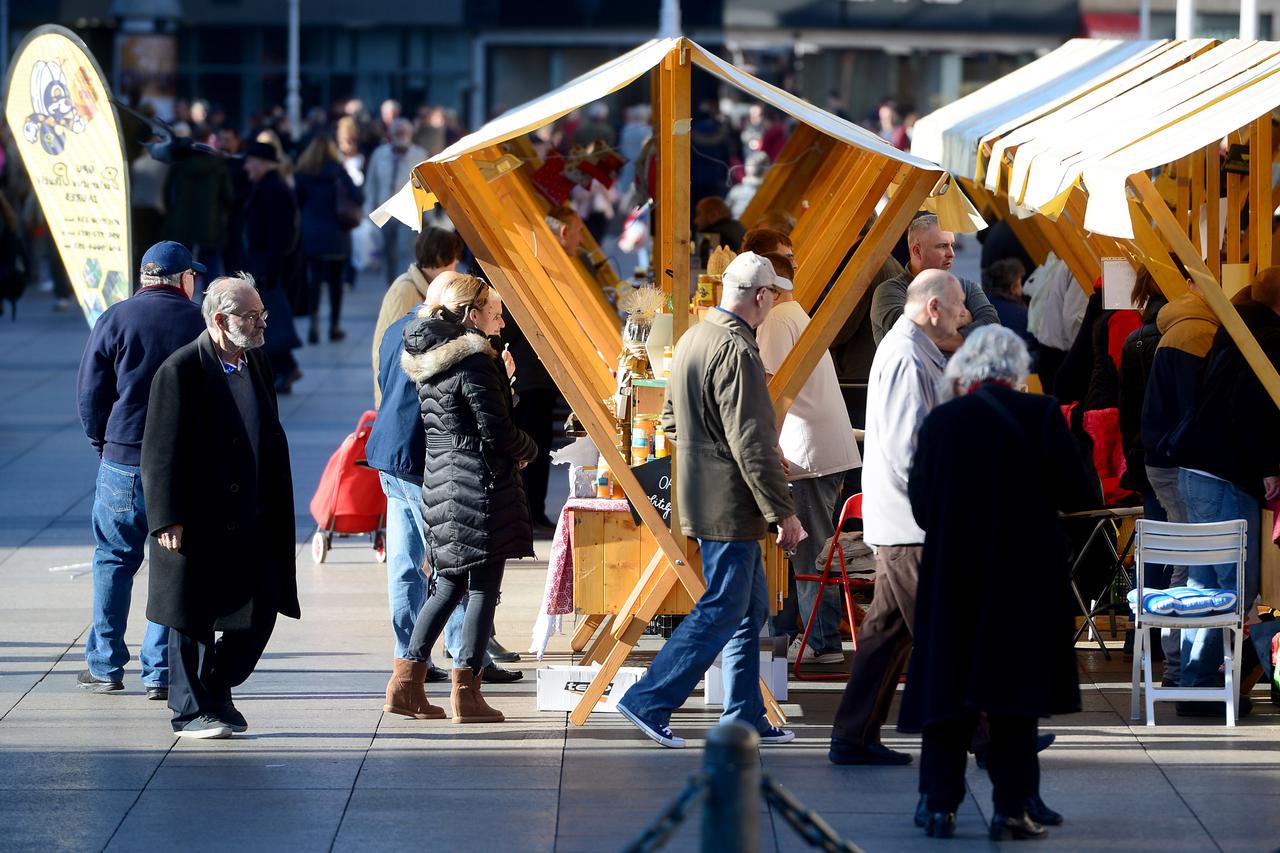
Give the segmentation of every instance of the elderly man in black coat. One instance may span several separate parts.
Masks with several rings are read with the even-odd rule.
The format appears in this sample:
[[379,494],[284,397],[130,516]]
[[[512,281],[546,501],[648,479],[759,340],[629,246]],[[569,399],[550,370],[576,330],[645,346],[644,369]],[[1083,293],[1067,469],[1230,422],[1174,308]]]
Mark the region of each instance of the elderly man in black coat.
[[1028,376],[1029,356],[1021,339],[1013,331],[994,325],[975,332],[946,367],[942,403],[927,416],[920,429],[908,490],[913,516],[926,533],[917,591],[913,652],[898,727],[924,733],[919,787],[927,802],[926,833],[948,838],[955,829],[955,812],[965,794],[966,753],[982,712],[989,717],[991,743],[987,765],[993,784],[994,815],[990,827],[991,839],[1036,837],[1045,833],[1040,821],[1062,821],[1038,798],[1037,721],[1042,716],[1079,710],[1080,699],[1074,646],[1069,567],[1070,545],[1058,513],[1092,507],[1096,488],[1054,399],[1016,391]]
[[233,704],[231,690],[250,676],[270,637],[278,614],[300,618],[295,572],[296,546],[288,443],[280,423],[269,364],[261,352],[267,316],[250,276],[217,279],[208,289],[202,308],[207,331],[167,359],[153,380],[143,442],[141,466],[151,531],[161,547],[152,549],[147,617],[170,628],[170,704],[174,732],[180,737],[224,738],[247,729],[246,721]]

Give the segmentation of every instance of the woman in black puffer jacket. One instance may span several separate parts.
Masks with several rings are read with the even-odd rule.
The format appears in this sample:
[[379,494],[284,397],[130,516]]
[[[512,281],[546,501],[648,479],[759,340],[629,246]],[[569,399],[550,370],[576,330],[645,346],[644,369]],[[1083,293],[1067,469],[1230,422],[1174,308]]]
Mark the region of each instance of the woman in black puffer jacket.
[[398,659],[388,689],[386,711],[422,719],[443,718],[443,711],[428,704],[422,686],[429,651],[462,598],[467,595],[460,659],[454,663],[451,699],[454,722],[502,722],[503,715],[486,704],[480,694],[482,661],[491,630],[506,559],[533,556],[533,533],[528,507],[518,472],[539,453],[535,441],[511,422],[512,398],[508,375],[487,337],[502,330],[502,304],[496,292],[478,278],[463,275],[446,284],[438,305],[426,307],[406,329],[403,367],[416,384],[425,431],[426,454],[422,495],[430,563],[437,575],[436,588],[419,613],[405,659]]

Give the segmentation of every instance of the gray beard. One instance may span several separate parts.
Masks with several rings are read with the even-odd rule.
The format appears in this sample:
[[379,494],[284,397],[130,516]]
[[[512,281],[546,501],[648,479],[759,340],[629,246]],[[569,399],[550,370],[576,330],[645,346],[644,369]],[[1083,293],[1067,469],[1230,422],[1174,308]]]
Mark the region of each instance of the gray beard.
[[226,332],[228,338],[232,344],[241,349],[247,350],[261,347],[264,343],[265,333],[244,334],[227,327]]

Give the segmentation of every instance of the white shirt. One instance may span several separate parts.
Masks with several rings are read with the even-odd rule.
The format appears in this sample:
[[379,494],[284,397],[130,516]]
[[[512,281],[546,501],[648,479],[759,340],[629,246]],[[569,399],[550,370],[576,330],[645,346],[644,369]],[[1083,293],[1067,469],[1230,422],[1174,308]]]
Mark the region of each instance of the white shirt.
[[907,490],[909,474],[913,461],[918,431],[926,415],[937,405],[946,359],[935,343],[906,315],[898,319],[877,348],[870,372],[866,416],[865,460],[862,474],[864,541],[871,545],[918,545],[924,542],[924,532],[915,521]]
[[[824,352],[784,418],[778,441],[791,467],[790,479],[808,479],[846,471],[860,466],[861,462],[830,352]],[[767,372],[775,375],[809,323],[810,318],[798,302],[790,301],[774,305],[756,332],[762,361]]]

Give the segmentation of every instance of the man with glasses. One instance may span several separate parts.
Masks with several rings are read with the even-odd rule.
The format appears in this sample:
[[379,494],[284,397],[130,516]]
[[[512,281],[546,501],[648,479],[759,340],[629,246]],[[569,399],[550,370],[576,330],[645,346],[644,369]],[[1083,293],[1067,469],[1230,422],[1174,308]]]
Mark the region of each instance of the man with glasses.
[[169,647],[172,664],[169,697],[174,734],[187,738],[224,738],[247,729],[247,722],[232,702],[231,690],[250,676],[269,640],[278,614],[300,618],[295,571],[296,538],[288,444],[280,422],[269,361],[261,351],[269,317],[249,275],[243,273],[213,281],[202,306],[206,332],[173,354],[157,371],[152,386],[140,466],[148,499],[150,530],[160,547],[152,550],[147,618],[170,629]]
[[743,252],[724,271],[721,304],[687,332],[677,344],[662,418],[664,430],[678,440],[675,458],[680,519],[685,535],[699,539],[706,591],[655,658],[648,671],[617,704],[618,711],[654,741],[669,748],[683,748],[686,742],[669,728],[671,713],[683,704],[710,665],[723,651],[724,705],[722,720],[737,720],[758,730],[762,743],[779,744],[794,740],[794,732],[773,726],[766,718],[759,682],[759,633],[768,615],[768,595],[759,541],[767,535],[767,523],[776,523],[778,545],[790,552],[805,535],[789,494],[778,447],[778,431],[755,333],[780,293],[772,263],[755,253]]
[[[196,274],[204,271],[185,246],[168,240],[152,246],[142,258],[139,290],[128,299],[113,305],[97,320],[84,350],[77,383],[79,414],[91,444],[100,457],[92,516],[95,547],[93,562],[93,614],[85,645],[86,668],[78,674],[78,687],[97,693],[122,691],[124,667],[131,657],[125,638],[133,580],[143,560],[148,524],[139,469],[143,434],[153,376],[164,361],[174,352],[194,339],[204,329],[198,306],[192,301]],[[139,651],[143,686],[149,699],[165,700],[168,688],[167,629],[149,622]]]

